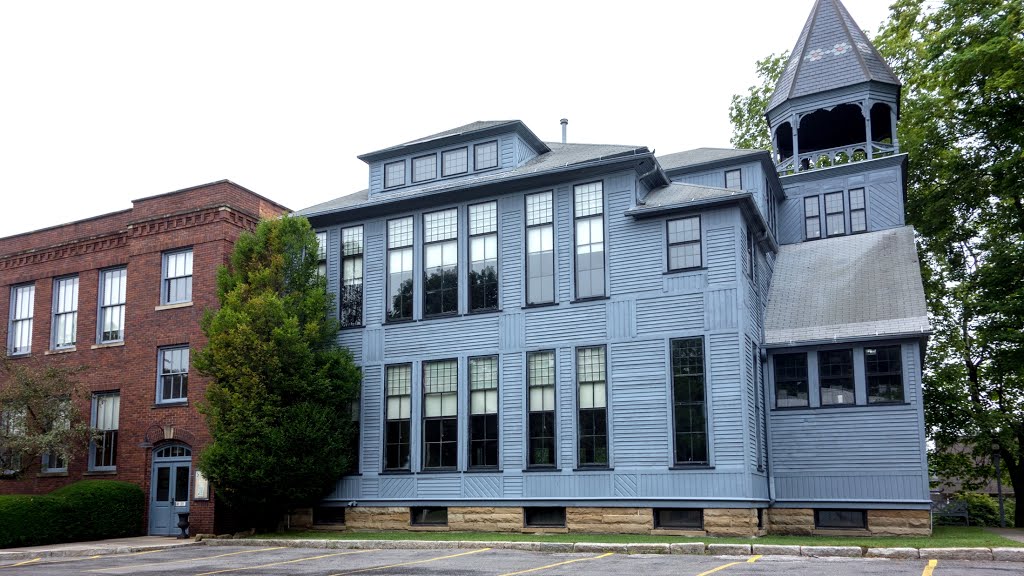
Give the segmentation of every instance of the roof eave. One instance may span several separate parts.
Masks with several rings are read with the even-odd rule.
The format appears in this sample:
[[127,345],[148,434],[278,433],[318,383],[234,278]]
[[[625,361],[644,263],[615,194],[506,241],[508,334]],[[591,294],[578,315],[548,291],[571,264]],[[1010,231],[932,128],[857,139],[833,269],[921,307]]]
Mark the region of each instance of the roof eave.
[[930,328],[926,330],[877,334],[868,334],[848,336],[833,338],[802,340],[793,340],[782,342],[766,341],[763,346],[769,349],[796,348],[802,347],[865,342],[872,341],[895,340],[926,339],[933,334],[933,330]]

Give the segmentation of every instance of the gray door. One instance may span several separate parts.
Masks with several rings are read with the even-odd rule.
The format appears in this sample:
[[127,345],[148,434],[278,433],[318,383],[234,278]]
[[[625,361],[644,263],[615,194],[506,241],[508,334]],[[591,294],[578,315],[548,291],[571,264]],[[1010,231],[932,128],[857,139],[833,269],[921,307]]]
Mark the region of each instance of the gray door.
[[149,515],[149,535],[179,535],[180,531],[177,526],[179,513],[189,511],[191,469],[191,450],[181,446],[172,446],[155,451],[153,461]]

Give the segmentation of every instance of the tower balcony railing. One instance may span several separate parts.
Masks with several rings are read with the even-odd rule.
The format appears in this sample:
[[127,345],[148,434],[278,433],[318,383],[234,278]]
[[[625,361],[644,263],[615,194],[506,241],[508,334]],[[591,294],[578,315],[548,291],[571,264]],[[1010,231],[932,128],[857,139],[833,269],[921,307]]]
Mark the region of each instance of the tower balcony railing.
[[[802,152],[797,157],[791,156],[782,160],[776,164],[776,170],[780,176],[791,174],[797,172],[845,164],[869,159],[867,152],[867,142],[833,148]],[[898,145],[888,142],[872,141],[871,146],[871,158],[876,158],[894,155],[899,152]]]

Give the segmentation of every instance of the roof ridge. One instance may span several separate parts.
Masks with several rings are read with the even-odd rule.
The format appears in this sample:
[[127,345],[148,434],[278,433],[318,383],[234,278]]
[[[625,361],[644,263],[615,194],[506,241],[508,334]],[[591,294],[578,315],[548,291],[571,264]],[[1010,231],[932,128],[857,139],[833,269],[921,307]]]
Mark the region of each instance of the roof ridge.
[[816,23],[821,4],[825,0],[816,0],[814,5],[808,22],[805,26],[807,32],[806,35],[802,32],[800,37],[797,42],[799,45],[802,40],[803,46],[799,53],[795,53],[790,57],[797,57],[796,67],[795,67],[786,96],[785,100],[791,99],[796,86],[800,70],[804,60],[804,53],[807,49],[808,41]]
[[[846,21],[846,16],[849,16],[849,21],[856,23],[848,13],[842,3],[837,0],[831,0],[833,4],[833,8],[837,10],[839,16],[843,21],[844,26],[842,27],[850,43],[851,49],[856,56],[862,71],[868,79],[873,81],[877,80],[867,65],[862,53],[858,46],[858,41],[854,39],[852,32]],[[870,110],[866,113],[870,114]]]

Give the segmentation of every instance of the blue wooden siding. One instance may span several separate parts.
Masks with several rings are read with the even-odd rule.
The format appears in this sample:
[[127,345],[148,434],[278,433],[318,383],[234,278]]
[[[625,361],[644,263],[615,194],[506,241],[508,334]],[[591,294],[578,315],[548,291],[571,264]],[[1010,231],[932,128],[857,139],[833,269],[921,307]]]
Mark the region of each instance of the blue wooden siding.
[[741,169],[741,190],[751,192],[757,207],[766,221],[768,221],[766,186],[767,188],[767,176],[760,162],[745,162],[711,170],[696,171],[684,174],[678,174],[671,177],[673,181],[720,188],[725,188],[725,174],[727,170]]

